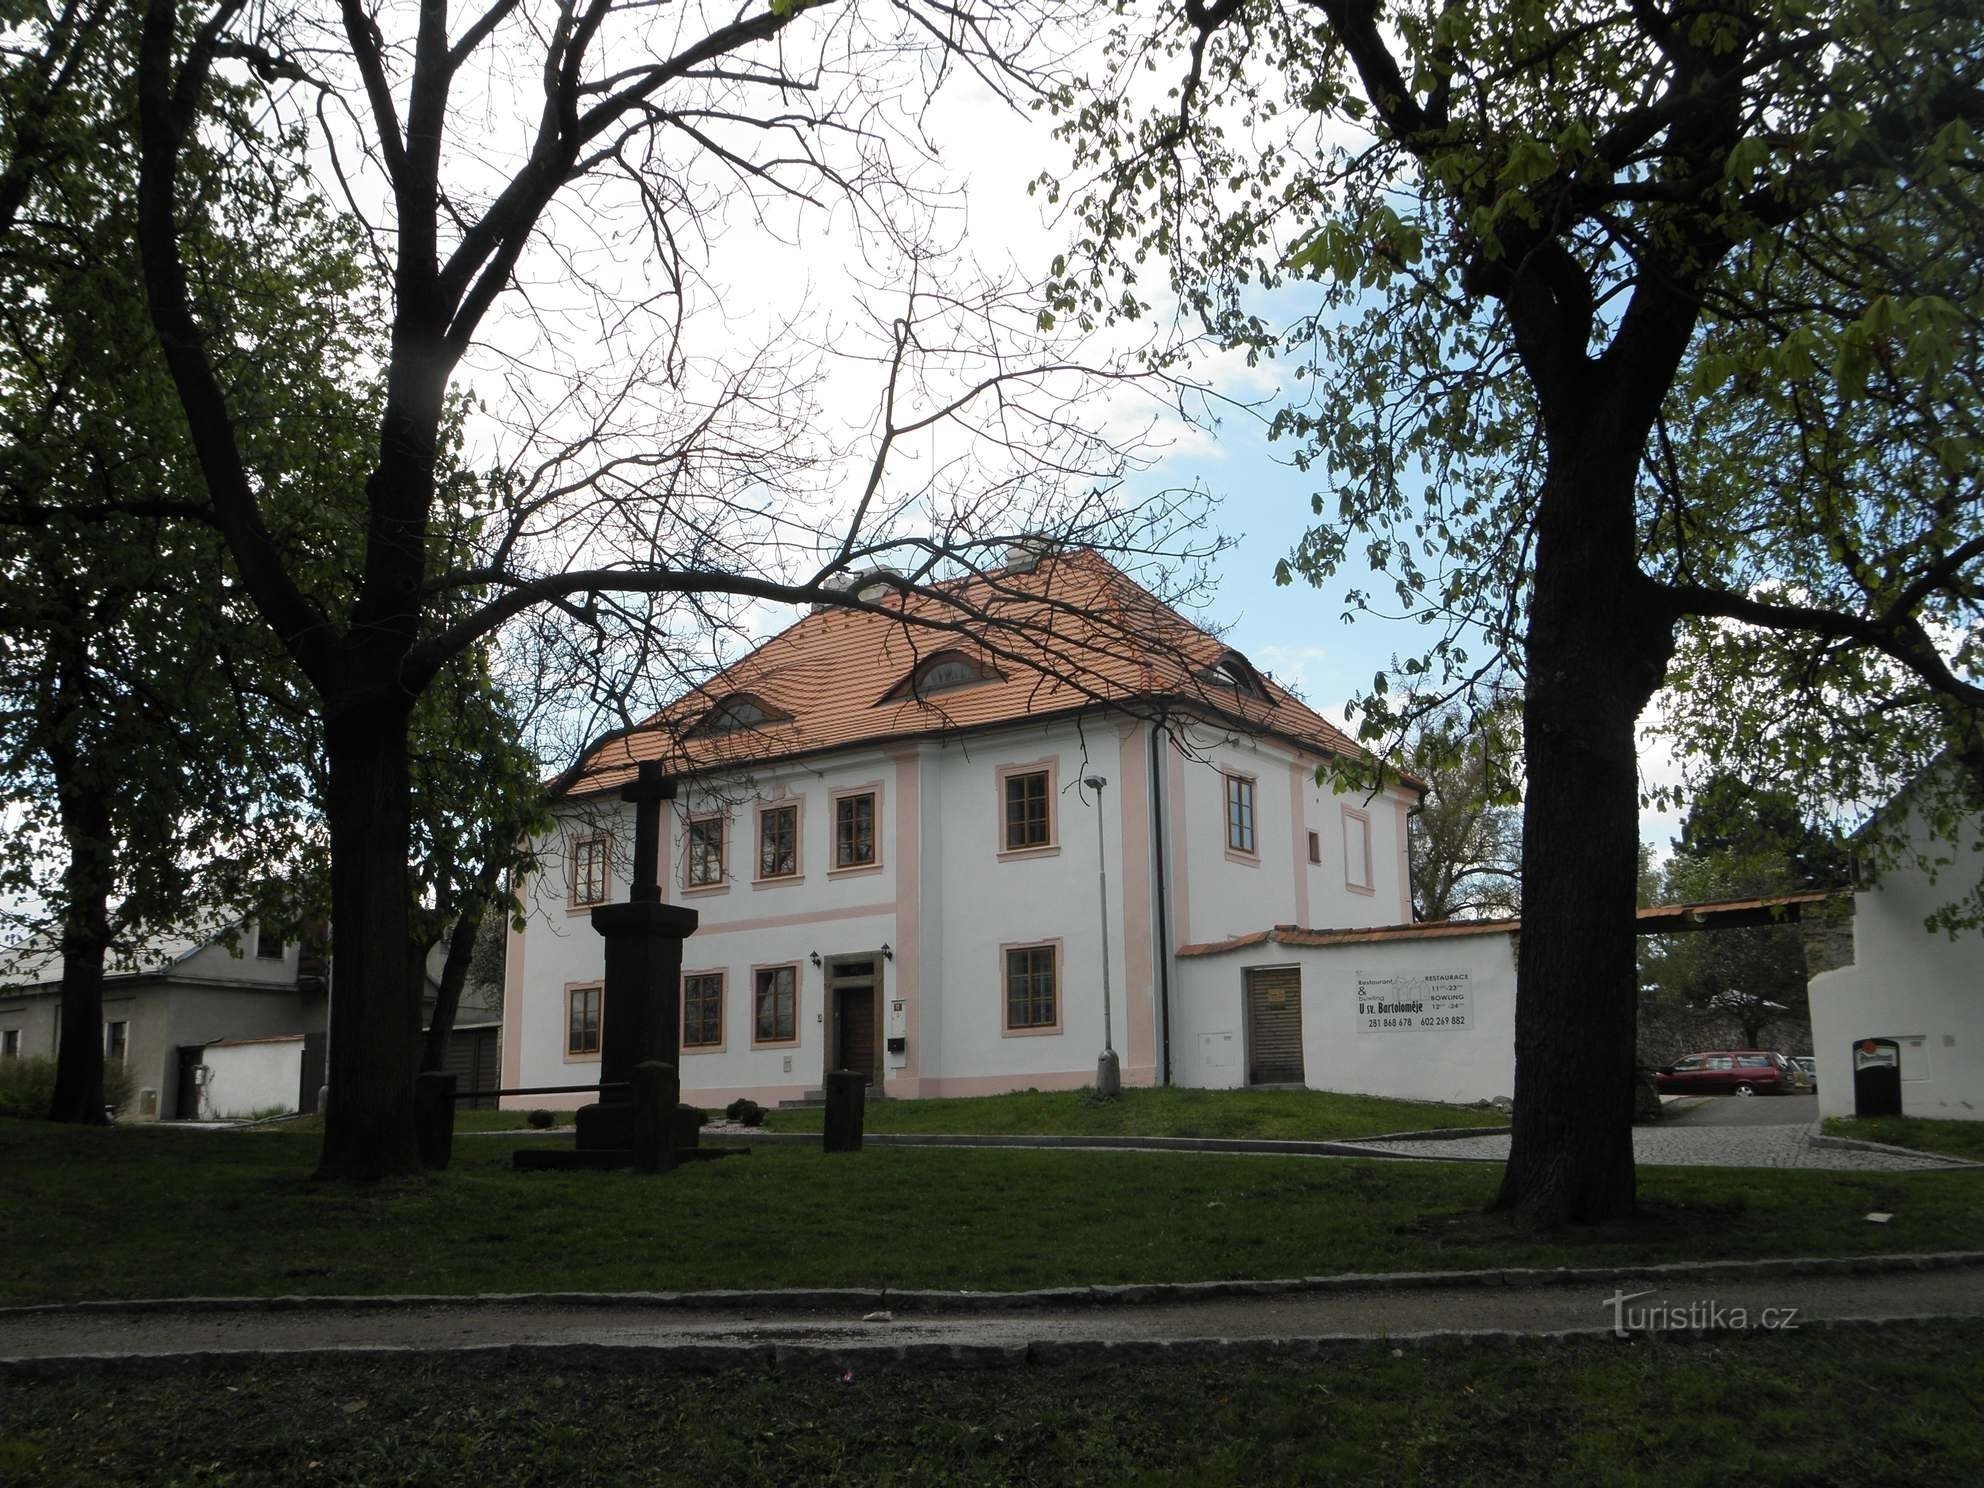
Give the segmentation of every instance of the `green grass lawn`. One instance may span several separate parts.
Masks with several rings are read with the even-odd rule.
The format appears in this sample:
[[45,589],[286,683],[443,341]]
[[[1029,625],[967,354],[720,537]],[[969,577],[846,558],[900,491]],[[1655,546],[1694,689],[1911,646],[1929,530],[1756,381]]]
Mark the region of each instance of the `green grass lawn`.
[[1824,1131],[1830,1135],[1879,1142],[1972,1161],[1984,1162],[1984,1121],[1942,1120],[1902,1117],[1831,1117],[1824,1122]]
[[[1663,1168],[1640,1173],[1651,1217],[1630,1231],[1555,1241],[1510,1231],[1478,1217],[1500,1175],[1493,1165],[1120,1152],[883,1148],[831,1158],[810,1147],[773,1147],[647,1179],[628,1174],[515,1174],[508,1160],[521,1138],[459,1141],[450,1172],[368,1188],[310,1181],[317,1143],[309,1134],[70,1128],[0,1121],[0,1162],[8,1197],[0,1212],[0,1302],[213,1294],[679,1289],[792,1285],[1006,1289],[1065,1284],[1301,1276],[1334,1272],[1619,1263],[1671,1259],[1934,1250],[1973,1246],[1984,1233],[1984,1184],[1971,1172],[1888,1175]],[[1872,1209],[1895,1215],[1887,1226],[1865,1222]]]
[[494,1369],[409,1361],[295,1363],[164,1378],[0,1382],[0,1480],[19,1485],[418,1484],[430,1488],[555,1484],[1217,1484],[1662,1485],[1972,1485],[1984,1479],[1984,1326],[1961,1324],[1876,1334],[1764,1335],[1709,1342],[1532,1344],[1491,1351],[1438,1347],[1392,1355],[1369,1347],[1308,1363],[1029,1368],[974,1374],[809,1371],[664,1374],[514,1363]]
[[[968,1099],[870,1101],[865,1110],[866,1130],[888,1133],[1151,1136],[1331,1140],[1424,1129],[1507,1125],[1507,1115],[1491,1110],[1314,1091],[1155,1089],[1130,1089],[1107,1101],[1085,1092],[1027,1092]],[[823,1113],[816,1110],[772,1111],[765,1124],[772,1131],[819,1132]]]

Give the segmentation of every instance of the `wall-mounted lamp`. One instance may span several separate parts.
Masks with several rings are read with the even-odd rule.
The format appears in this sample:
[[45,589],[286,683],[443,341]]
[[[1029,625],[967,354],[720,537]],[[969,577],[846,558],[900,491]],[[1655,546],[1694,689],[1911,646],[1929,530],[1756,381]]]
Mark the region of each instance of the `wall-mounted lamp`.
[[822,966],[822,959],[820,955],[816,950],[809,953],[809,958],[812,966],[818,968]]
[[880,947],[881,953],[885,960],[892,962],[894,953],[889,943],[884,942]]

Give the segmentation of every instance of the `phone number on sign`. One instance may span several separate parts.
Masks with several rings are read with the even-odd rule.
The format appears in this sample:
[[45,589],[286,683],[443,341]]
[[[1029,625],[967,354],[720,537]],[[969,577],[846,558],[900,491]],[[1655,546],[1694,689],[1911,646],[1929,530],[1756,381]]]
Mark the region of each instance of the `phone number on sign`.
[[1467,1026],[1466,1015],[1451,1015],[1430,1015],[1417,1018],[1387,1018],[1367,1017],[1364,1024],[1367,1029],[1461,1027]]

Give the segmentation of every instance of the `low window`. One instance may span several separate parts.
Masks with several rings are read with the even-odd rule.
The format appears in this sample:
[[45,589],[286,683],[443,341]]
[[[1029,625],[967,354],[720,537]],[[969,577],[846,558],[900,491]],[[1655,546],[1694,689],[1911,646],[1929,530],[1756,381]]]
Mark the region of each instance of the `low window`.
[[1011,773],[1004,777],[1004,847],[1008,852],[1051,845],[1050,781],[1047,770]]
[[121,1020],[105,1022],[105,1056],[107,1060],[120,1061],[125,1059],[128,1047],[128,1021]]
[[1320,833],[1310,830],[1307,834],[1307,841],[1308,861],[1312,864],[1321,865],[1321,852]]
[[798,872],[798,809],[796,804],[762,808],[759,819],[759,878],[769,879],[795,876]]
[[1256,852],[1254,782],[1246,777],[1229,775],[1225,779],[1227,830],[1227,845],[1230,850],[1247,854]]
[[606,902],[608,891],[608,840],[603,834],[574,839],[571,851],[571,901],[574,906],[585,906]]
[[685,1049],[714,1047],[722,1044],[722,1008],[724,984],[724,974],[717,972],[686,975],[683,980],[683,1025],[682,1044]]
[[724,875],[724,816],[711,816],[691,820],[688,824],[686,850],[687,882],[690,887],[720,884]]
[[20,1029],[6,1029],[0,1031],[0,1058],[18,1058],[20,1051]]
[[601,1047],[602,987],[595,985],[568,989],[568,1027],[567,1056],[597,1056]]
[[754,1043],[783,1043],[796,1041],[796,965],[758,968],[755,973]]
[[264,924],[257,924],[256,955],[258,959],[282,960],[285,953],[285,942],[279,932]]
[[1006,1007],[1006,1026],[1010,1031],[1054,1027],[1058,1022],[1058,992],[1056,970],[1056,948],[1050,944],[1007,948],[1005,955]]
[[874,791],[838,796],[835,801],[835,867],[841,868],[869,865],[876,863],[876,842],[875,833],[876,797]]

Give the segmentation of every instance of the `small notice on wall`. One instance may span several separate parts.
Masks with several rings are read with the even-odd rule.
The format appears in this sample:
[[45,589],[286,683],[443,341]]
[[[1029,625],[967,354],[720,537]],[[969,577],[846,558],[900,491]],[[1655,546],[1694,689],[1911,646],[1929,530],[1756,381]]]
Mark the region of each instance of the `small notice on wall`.
[[1384,976],[1359,972],[1357,984],[1357,1030],[1360,1037],[1408,1031],[1442,1031],[1465,1030],[1471,1027],[1470,973],[1466,971],[1433,971]]

